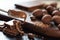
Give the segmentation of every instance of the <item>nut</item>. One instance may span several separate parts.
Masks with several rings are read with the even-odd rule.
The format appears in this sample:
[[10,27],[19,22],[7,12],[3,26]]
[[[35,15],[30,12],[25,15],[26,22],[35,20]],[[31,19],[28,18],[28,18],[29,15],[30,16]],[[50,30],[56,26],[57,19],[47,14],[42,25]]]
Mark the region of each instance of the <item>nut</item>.
[[55,23],[60,24],[60,16],[55,15],[55,16],[52,17],[52,19]]
[[44,15],[41,20],[42,20],[43,23],[45,23],[49,24],[50,23],[52,18],[51,15]]
[[47,8],[46,8],[50,15],[55,9],[55,8],[51,6],[47,6]]
[[56,10],[55,9],[52,13],[52,15],[59,15],[60,17],[60,11]]
[[37,9],[33,11],[33,16],[37,17],[41,17],[43,14],[41,9]]

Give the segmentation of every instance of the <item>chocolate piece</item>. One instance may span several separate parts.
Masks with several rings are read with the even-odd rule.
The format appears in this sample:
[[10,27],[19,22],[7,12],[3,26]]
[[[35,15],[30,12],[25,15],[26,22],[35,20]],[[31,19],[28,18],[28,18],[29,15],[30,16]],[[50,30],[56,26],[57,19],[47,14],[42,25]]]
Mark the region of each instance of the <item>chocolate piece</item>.
[[52,19],[55,23],[60,24],[60,16],[55,15],[55,16],[52,17]]
[[60,17],[60,11],[56,10],[55,9],[52,13],[52,15],[59,15]]
[[25,21],[27,16],[25,12],[21,11],[9,10],[8,13],[9,15],[20,18],[24,18],[24,23]]
[[28,38],[30,39],[34,39],[34,34],[30,33],[28,33]]
[[0,14],[0,20],[8,22],[6,21],[9,21],[13,19],[13,18],[7,16],[2,14]]
[[45,23],[49,24],[50,23],[52,19],[51,15],[44,15],[41,20],[42,20],[43,23]]
[[15,4],[16,8],[22,9],[27,11],[31,12],[37,9],[42,8],[43,8],[44,4],[44,3],[39,2],[41,1],[28,1],[30,2],[18,3],[20,4]]
[[43,13],[41,9],[37,9],[33,11],[33,16],[37,17],[38,18],[42,18],[40,17],[44,14]]
[[42,33],[45,33],[46,32],[46,28],[50,27],[50,25],[46,24],[42,23],[44,22],[38,22],[40,23],[35,23],[33,28],[33,26],[29,27],[31,26],[27,27],[27,28],[31,30],[33,30],[31,31],[38,34]]
[[[36,34],[39,34],[42,35],[40,34],[51,37],[60,38],[60,30],[58,29],[56,29],[57,27],[56,28],[54,27],[49,26],[48,24],[45,24],[41,22],[39,24],[39,22],[35,24],[35,26],[32,24],[24,24],[25,27],[23,28],[27,29]],[[34,21],[34,23],[35,23],[35,22]]]

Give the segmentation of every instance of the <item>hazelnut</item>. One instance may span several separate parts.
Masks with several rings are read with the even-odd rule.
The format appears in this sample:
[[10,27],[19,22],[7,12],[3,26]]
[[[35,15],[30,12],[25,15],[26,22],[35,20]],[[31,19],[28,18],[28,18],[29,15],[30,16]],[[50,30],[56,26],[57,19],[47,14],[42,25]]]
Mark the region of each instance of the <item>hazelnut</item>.
[[57,3],[55,2],[54,2],[50,4],[51,6],[56,7],[57,7]]
[[41,9],[37,9],[33,11],[33,16],[38,17],[38,18],[42,16],[43,14]]
[[50,23],[52,18],[51,15],[44,15],[41,20],[42,20],[43,23],[45,23],[49,24]]
[[52,17],[52,19],[55,23],[60,24],[60,16],[55,15],[55,16]]
[[55,9],[52,13],[52,15],[59,15],[60,17],[60,11],[56,10]]
[[28,33],[28,38],[30,39],[34,39],[34,34],[30,33]]
[[46,9],[42,9],[43,15],[48,14],[47,10]]
[[47,6],[47,8],[46,8],[50,15],[55,9],[55,8],[51,6]]

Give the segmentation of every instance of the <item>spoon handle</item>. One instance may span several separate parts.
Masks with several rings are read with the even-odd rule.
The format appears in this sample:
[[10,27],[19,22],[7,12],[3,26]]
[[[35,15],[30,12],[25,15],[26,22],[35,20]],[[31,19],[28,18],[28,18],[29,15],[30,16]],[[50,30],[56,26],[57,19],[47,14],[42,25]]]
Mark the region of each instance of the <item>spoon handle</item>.
[[0,11],[7,13],[8,13],[8,12],[2,9],[0,9]]

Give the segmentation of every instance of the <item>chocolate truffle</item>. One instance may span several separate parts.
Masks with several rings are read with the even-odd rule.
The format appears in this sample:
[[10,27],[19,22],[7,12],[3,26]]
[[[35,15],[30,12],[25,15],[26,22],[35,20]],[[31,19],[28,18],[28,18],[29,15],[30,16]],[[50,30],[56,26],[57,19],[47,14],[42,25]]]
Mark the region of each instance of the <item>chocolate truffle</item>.
[[60,24],[60,16],[55,15],[55,16],[52,17],[52,19],[55,23]]
[[52,13],[52,15],[59,15],[60,17],[60,11],[56,10],[55,9]]
[[8,15],[19,18],[24,18],[24,23],[26,21],[27,15],[24,11],[19,11],[13,10],[9,10],[8,13]]
[[43,23],[45,23],[49,24],[50,23],[52,18],[51,15],[44,15],[41,20],[42,20]]
[[40,18],[43,14],[42,10],[41,9],[37,9],[32,12],[34,14],[32,15],[38,18]]

